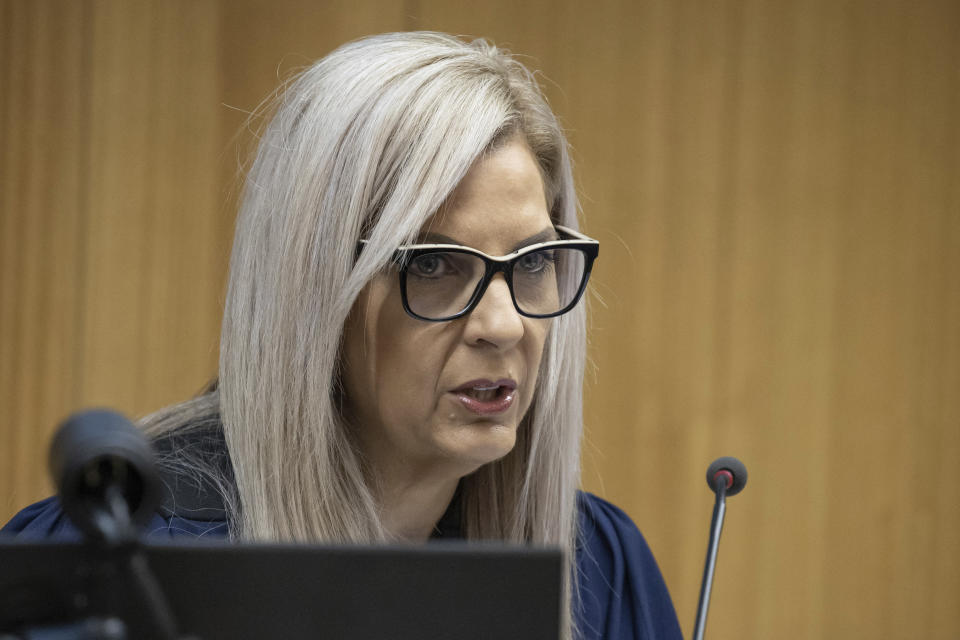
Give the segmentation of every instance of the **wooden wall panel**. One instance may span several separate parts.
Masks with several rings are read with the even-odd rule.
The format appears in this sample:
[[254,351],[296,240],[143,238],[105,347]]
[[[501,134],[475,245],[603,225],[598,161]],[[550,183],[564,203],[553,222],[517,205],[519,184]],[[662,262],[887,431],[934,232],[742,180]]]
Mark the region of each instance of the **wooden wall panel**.
[[[736,446],[752,464],[754,491],[744,503],[727,548],[729,566],[747,567],[715,602],[727,612],[721,621],[730,632],[756,636],[793,632],[803,638],[825,635],[823,590],[825,508],[830,482],[828,448],[824,446],[830,430],[834,305],[832,289],[836,284],[838,191],[844,171],[835,141],[846,144],[842,123],[831,118],[842,98],[834,92],[845,85],[835,48],[847,39],[842,23],[821,6],[781,6],[753,4],[744,10],[740,19],[733,120],[734,137],[729,141],[735,167],[729,175],[728,228],[730,252],[723,263],[725,307],[721,311],[723,363],[716,379],[722,404],[719,414],[723,446]],[[735,616],[733,611],[741,602],[752,602],[756,616]]]
[[47,440],[57,422],[79,404],[82,351],[78,348],[82,335],[80,290],[82,286],[85,174],[83,125],[87,54],[84,38],[85,8],[79,4],[62,5],[46,2],[0,4],[0,204],[0,437],[0,520],[8,517],[18,508],[50,491],[46,469]]
[[195,391],[215,373],[219,327],[218,295],[221,258],[211,248],[217,202],[218,85],[218,13],[213,3],[145,2],[95,3],[92,19],[91,48],[89,180],[84,325],[83,403],[117,407],[134,414],[175,401]]
[[[849,495],[837,494],[828,504],[826,597],[850,602],[847,607],[833,609],[831,622],[840,631],[858,629],[866,615],[890,636],[948,637],[955,634],[957,620],[943,613],[957,604],[958,544],[949,531],[957,526],[959,509],[934,512],[930,507],[944,491],[955,499],[956,491],[938,483],[942,467],[958,457],[956,433],[960,423],[943,418],[956,412],[959,388],[954,383],[958,365],[956,300],[958,211],[956,197],[959,82],[956,68],[958,7],[924,4],[914,7],[894,3],[877,15],[858,14],[857,37],[851,44],[848,135],[857,154],[848,156],[840,232],[841,244],[837,300],[834,430],[830,445],[835,485],[851,488]],[[890,487],[871,481],[871,471],[878,467],[897,479]],[[937,578],[940,563],[952,567]],[[879,609],[870,604],[873,600],[887,604]]]
[[960,59],[960,6],[951,0],[812,2],[653,0],[629,2],[409,0],[375,1],[29,2],[0,3],[0,203],[0,407],[13,419],[0,428],[0,519],[46,492],[42,460],[48,434],[64,413],[95,401],[140,414],[191,393],[214,371],[222,289],[231,238],[236,178],[253,135],[240,131],[247,116],[292,70],[363,34],[420,27],[489,38],[522,54],[541,76],[574,146],[586,229],[603,243],[591,294],[591,370],[588,374],[584,485],[622,506],[638,522],[658,557],[687,634],[692,626],[712,501],[702,475],[713,456],[739,454],[751,470],[750,486],[730,503],[709,627],[711,636],[755,638],[953,638],[960,623],[960,488],[952,473],[960,452]]

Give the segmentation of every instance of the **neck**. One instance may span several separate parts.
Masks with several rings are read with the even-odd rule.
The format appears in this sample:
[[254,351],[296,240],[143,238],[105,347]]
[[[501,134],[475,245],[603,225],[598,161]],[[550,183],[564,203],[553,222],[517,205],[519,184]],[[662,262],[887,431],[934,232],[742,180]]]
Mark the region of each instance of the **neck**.
[[457,488],[459,478],[453,477],[441,479],[427,477],[400,481],[389,478],[381,478],[381,493],[382,521],[389,535],[394,539],[409,542],[423,542],[428,539],[449,505]]

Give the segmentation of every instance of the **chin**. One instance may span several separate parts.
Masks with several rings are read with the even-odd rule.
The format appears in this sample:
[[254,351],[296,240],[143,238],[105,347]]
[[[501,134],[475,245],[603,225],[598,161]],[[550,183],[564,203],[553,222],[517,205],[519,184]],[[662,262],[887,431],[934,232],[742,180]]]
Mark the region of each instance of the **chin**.
[[516,443],[516,427],[500,425],[492,426],[488,425],[482,426],[475,424],[464,427],[471,433],[461,434],[453,450],[449,450],[450,455],[470,467],[470,472],[482,466],[503,458],[512,451]]

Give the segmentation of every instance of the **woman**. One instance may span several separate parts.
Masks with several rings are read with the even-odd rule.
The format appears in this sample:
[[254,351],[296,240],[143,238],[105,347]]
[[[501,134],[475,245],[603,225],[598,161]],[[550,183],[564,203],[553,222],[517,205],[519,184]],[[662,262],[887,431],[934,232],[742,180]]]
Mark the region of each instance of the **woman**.
[[[578,492],[586,315],[580,301],[598,244],[575,231],[577,206],[565,137],[531,75],[521,64],[484,42],[467,43],[434,32],[374,36],[343,46],[302,73],[283,93],[248,176],[236,233],[222,334],[219,383],[201,397],[150,416],[143,423],[160,450],[170,496],[151,527],[151,535],[224,534],[238,539],[359,543],[451,537],[559,545],[568,551],[566,627],[573,637],[680,637],[676,617],[655,563],[638,531],[621,511],[593,496]],[[71,528],[52,499],[23,511],[6,529],[26,535],[70,535]]]

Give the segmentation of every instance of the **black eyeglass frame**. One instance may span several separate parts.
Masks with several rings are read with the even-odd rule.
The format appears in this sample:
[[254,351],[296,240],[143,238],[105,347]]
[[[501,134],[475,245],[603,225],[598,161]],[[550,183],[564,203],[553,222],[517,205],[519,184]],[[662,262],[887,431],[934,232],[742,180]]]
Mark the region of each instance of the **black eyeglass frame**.
[[[550,318],[562,315],[574,308],[581,298],[586,288],[594,262],[599,252],[599,242],[572,229],[556,224],[555,230],[566,238],[531,244],[504,256],[491,256],[471,247],[453,244],[421,244],[401,246],[395,251],[393,259],[399,269],[399,280],[402,304],[406,313],[415,319],[431,322],[445,322],[457,319],[472,312],[482,298],[494,276],[498,273],[503,273],[515,308],[520,315],[532,318]],[[464,308],[455,314],[439,318],[421,316],[412,310],[408,302],[406,281],[408,265],[418,256],[440,252],[452,252],[468,254],[478,257],[484,261],[485,271]],[[527,254],[552,247],[580,250],[584,256],[584,271],[577,292],[566,306],[556,312],[547,314],[535,314],[526,312],[520,308],[515,295],[512,278],[514,264]],[[360,240],[361,245],[368,241]]]

